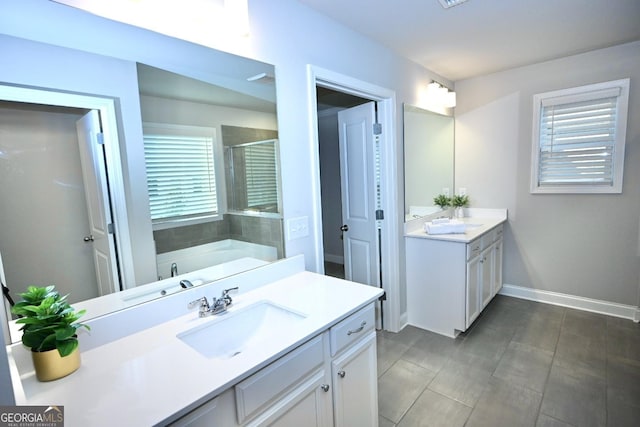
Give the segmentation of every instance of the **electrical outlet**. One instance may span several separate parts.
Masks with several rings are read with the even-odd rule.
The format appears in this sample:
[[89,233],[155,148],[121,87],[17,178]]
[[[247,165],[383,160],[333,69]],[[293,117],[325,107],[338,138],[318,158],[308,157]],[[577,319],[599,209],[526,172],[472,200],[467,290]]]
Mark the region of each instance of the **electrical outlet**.
[[302,217],[292,218],[287,220],[287,240],[291,240],[308,236],[309,232],[308,217],[304,216]]
[[460,187],[458,191],[458,195],[463,196],[467,194],[467,189],[464,187]]

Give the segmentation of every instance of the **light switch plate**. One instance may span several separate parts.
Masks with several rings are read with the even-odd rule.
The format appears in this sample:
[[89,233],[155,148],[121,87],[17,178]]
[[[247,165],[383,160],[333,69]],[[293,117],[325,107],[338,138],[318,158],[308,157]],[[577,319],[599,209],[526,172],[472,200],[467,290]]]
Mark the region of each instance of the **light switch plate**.
[[287,240],[291,240],[308,236],[309,232],[308,217],[305,216],[301,217],[292,218],[287,220]]

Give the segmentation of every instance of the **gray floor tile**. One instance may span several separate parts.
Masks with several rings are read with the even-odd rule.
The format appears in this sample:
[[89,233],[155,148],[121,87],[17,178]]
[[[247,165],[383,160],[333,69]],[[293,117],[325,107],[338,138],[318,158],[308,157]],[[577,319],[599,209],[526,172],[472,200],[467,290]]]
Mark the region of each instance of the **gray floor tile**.
[[566,309],[562,327],[564,331],[583,336],[597,339],[605,337],[607,326],[607,320],[605,315],[572,309]]
[[[482,392],[487,385],[494,368],[488,369],[486,365],[488,363],[485,359],[472,355],[456,354],[456,357],[448,361],[445,365],[438,373],[429,386],[429,389],[469,406],[474,406],[479,398]],[[476,359],[472,362],[464,361],[465,356],[469,360]]]
[[640,361],[640,324],[636,324],[631,321],[632,325],[637,325],[636,329],[630,326],[623,326],[619,323],[614,326],[609,326],[607,330],[608,331],[607,340],[607,353],[612,356],[624,358],[637,361]]
[[555,350],[558,340],[562,323],[562,316],[552,315],[549,317],[539,309],[534,313],[530,314],[522,324],[517,328],[513,336],[513,340],[520,343],[525,344],[545,350],[553,352]]
[[581,369],[569,369],[554,362],[551,369],[541,408],[541,412],[559,420],[579,426],[605,426],[606,420],[606,388],[604,379],[587,374]]
[[379,421],[378,427],[394,427],[397,425],[391,421],[381,416],[378,417],[378,423]]
[[563,365],[572,369],[580,369],[589,374],[603,378],[606,376],[606,341],[605,337],[578,335],[563,329],[560,334],[555,355],[555,361]]
[[472,412],[466,424],[467,427],[494,427],[499,426],[520,427],[534,427],[538,416],[538,411],[542,397],[542,394],[527,388],[494,378],[493,378],[483,393]]
[[629,403],[628,399],[624,399],[621,395],[609,393],[607,399],[607,426],[616,427],[637,427],[640,423],[640,401],[636,401],[637,405],[633,405]]
[[377,372],[379,377],[388,370],[391,366],[397,362],[400,358],[410,347],[410,346],[385,338],[382,334],[378,333],[377,340]]
[[411,327],[398,334],[378,333],[378,354],[380,426],[476,426],[509,427],[521,425],[541,427],[582,427],[597,426],[620,427],[640,425],[640,325],[627,320],[498,295],[489,305],[471,328],[455,340]]
[[381,331],[380,334],[386,339],[407,346],[411,346],[426,335],[431,333],[422,329],[409,325],[397,333],[394,333],[386,331]]
[[506,335],[500,331],[488,328],[478,328],[466,337],[458,350],[462,352],[482,357],[493,362],[497,365],[502,355],[506,349],[511,337]]
[[451,427],[463,427],[471,412],[472,408],[442,395],[429,390],[425,390],[406,414],[398,425],[398,427],[440,427],[444,426]]
[[402,417],[409,409],[418,397],[430,383],[434,377],[434,373],[417,365],[399,359],[395,364],[384,373],[378,380],[379,414],[395,423],[399,422]]
[[541,413],[538,418],[536,425],[536,427],[576,427],[571,424],[558,420],[546,415]]
[[[611,357],[608,358],[607,365],[607,393],[609,397],[615,397],[616,401],[622,402],[636,406],[640,406],[640,361]],[[640,418],[637,423],[640,425]]]
[[434,333],[428,332],[401,356],[403,359],[421,366],[437,373],[451,357],[463,340],[454,339]]
[[503,380],[529,388],[540,393],[544,392],[544,389],[553,358],[553,353],[551,352],[539,349],[512,341],[509,345],[498,365],[493,375]]

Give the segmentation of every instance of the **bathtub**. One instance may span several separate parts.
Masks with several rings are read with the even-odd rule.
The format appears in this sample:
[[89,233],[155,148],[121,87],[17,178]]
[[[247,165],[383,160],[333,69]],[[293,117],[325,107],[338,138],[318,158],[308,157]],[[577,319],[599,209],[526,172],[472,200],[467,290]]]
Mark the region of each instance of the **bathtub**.
[[277,261],[277,250],[275,247],[230,239],[219,241],[193,247],[160,254],[157,255],[157,270],[159,278],[167,278],[171,277],[171,264],[176,263],[179,275],[194,271],[244,258],[251,258],[268,262]]

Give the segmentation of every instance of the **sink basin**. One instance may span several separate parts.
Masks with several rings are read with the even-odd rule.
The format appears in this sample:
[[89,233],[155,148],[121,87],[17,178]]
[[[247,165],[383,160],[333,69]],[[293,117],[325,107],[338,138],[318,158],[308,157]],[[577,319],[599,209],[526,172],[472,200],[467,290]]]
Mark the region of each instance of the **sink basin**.
[[251,349],[265,344],[289,330],[305,318],[305,315],[290,310],[267,301],[263,301],[249,306],[240,310],[212,317],[210,322],[181,333],[177,335],[179,339],[207,358],[229,359]]

